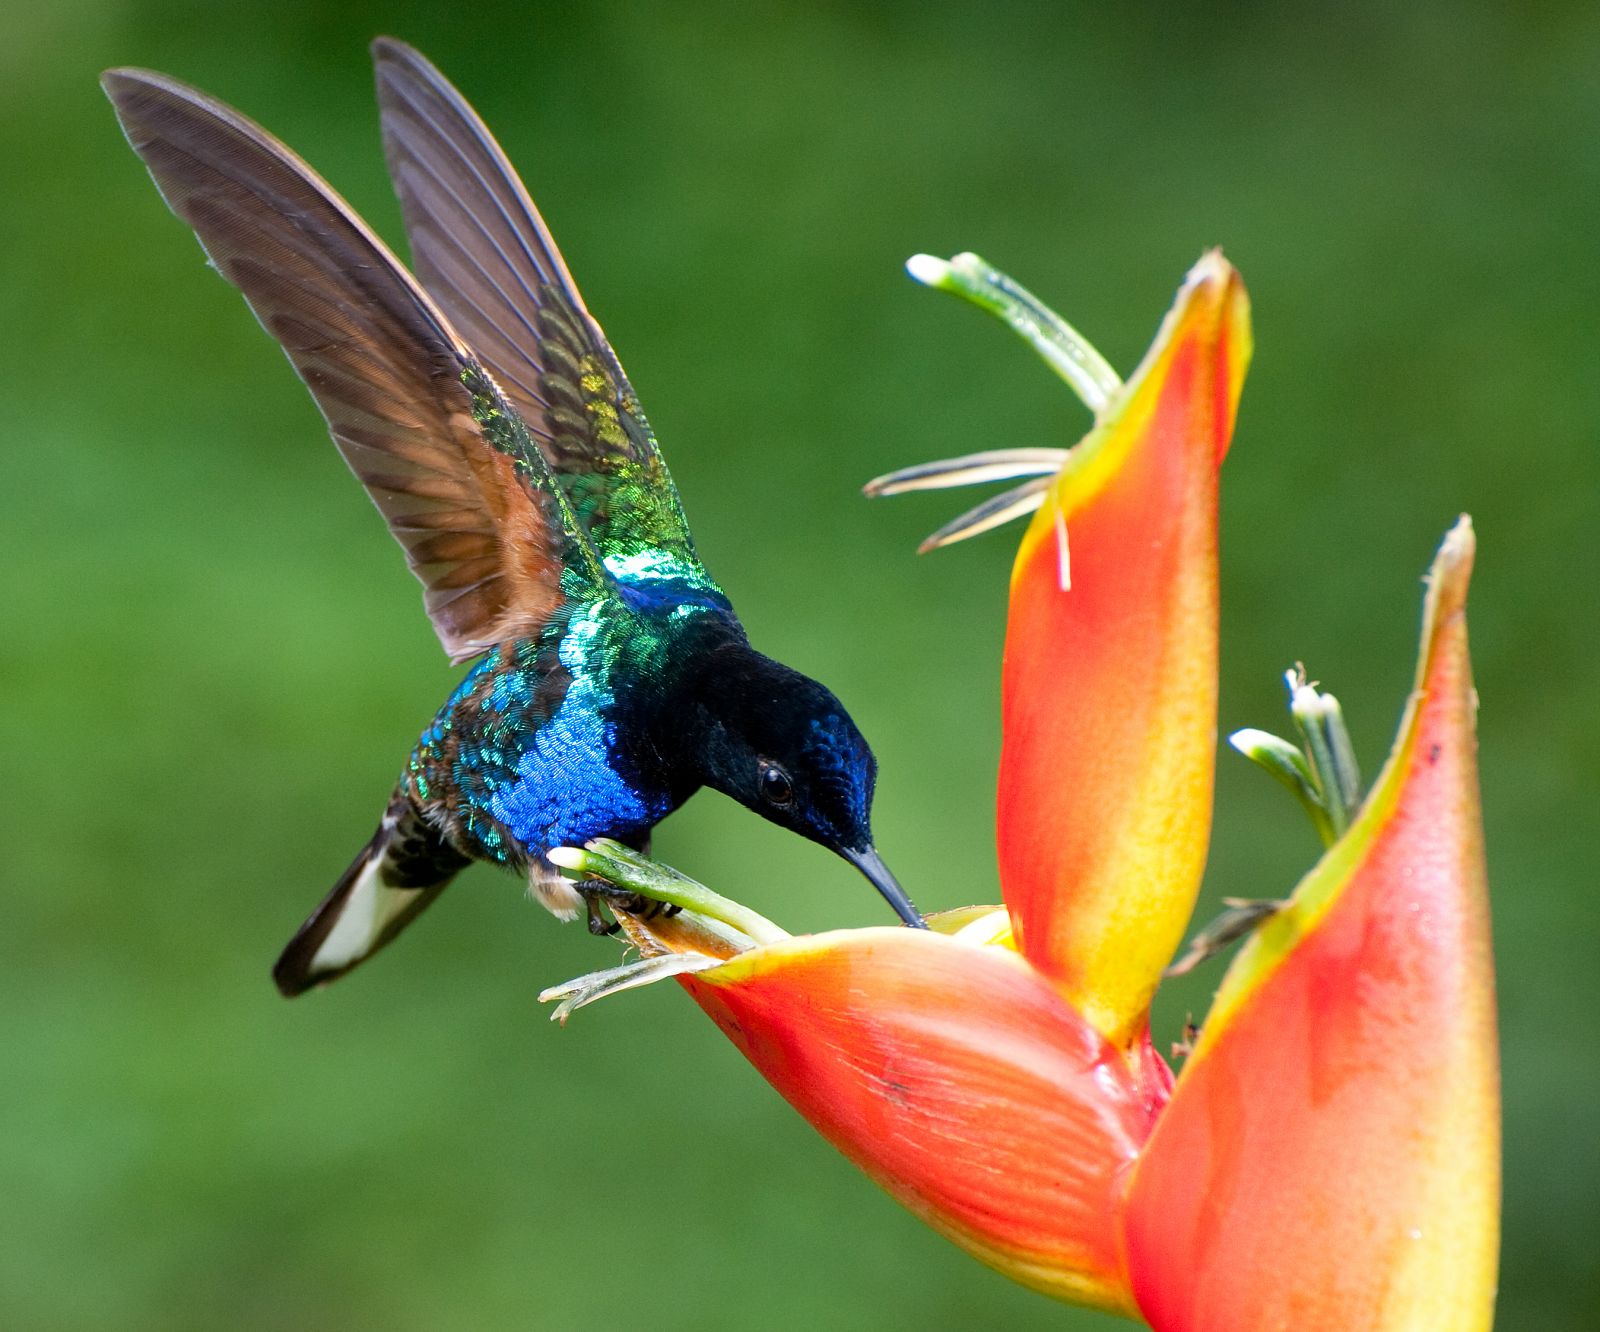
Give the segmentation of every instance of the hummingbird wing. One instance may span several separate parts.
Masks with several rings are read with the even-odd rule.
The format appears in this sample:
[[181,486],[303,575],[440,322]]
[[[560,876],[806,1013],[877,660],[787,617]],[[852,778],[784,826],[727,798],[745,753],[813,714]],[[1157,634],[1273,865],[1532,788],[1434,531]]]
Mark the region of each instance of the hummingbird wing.
[[569,570],[600,593],[610,585],[566,498],[515,412],[442,312],[352,209],[298,155],[245,117],[198,90],[153,72],[119,68],[101,80],[127,136],[171,209],[194,229],[214,268],[241,291],[262,325],[281,345],[321,410],[338,448],[385,518],[424,587],[426,611],[451,659],[463,660],[503,640],[535,633],[563,603],[563,573]]
[[387,161],[400,202],[417,275],[492,374],[535,438],[607,568],[622,582],[674,586],[678,594],[728,603],[697,557],[675,486],[639,402],[600,326],[587,308],[540,214],[500,147],[460,93],[419,52],[392,38],[379,38],[372,46]]

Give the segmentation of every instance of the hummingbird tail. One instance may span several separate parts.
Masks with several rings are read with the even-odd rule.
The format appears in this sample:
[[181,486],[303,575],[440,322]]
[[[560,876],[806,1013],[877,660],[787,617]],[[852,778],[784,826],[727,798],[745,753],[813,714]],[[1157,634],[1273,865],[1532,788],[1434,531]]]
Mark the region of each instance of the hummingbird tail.
[[469,860],[443,841],[404,794],[396,792],[377,831],[285,948],[272,973],[282,995],[292,997],[342,976],[390,942],[435,899]]

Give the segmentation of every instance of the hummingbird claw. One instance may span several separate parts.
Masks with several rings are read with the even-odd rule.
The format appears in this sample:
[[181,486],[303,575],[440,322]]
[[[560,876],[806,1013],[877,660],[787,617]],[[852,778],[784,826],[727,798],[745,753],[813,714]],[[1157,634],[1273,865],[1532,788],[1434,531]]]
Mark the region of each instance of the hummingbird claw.
[[616,922],[607,920],[601,910],[598,898],[593,895],[584,895],[587,915],[587,927],[590,934],[597,937],[606,937],[613,936],[620,932],[620,925]]
[[615,935],[620,927],[615,921],[607,922],[601,910],[602,900],[613,909],[647,921],[678,914],[682,907],[627,889],[622,889],[600,881],[588,881],[581,888],[587,907],[589,932],[596,935]]

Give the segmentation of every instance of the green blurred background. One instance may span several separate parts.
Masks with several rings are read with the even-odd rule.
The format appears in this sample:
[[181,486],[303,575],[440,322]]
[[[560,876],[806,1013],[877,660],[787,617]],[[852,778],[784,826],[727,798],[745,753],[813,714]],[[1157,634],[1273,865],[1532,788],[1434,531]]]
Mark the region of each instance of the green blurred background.
[[[1138,360],[1186,266],[1222,243],[1254,295],[1258,349],[1224,486],[1222,727],[1283,724],[1279,671],[1298,656],[1343,699],[1369,772],[1378,767],[1409,681],[1423,567],[1458,510],[1473,512],[1482,545],[1472,608],[1504,1043],[1507,1195],[1500,1327],[1593,1328],[1600,1306],[1595,811],[1600,795],[1596,606],[1599,20],[1593,6],[1358,5],[1329,18],[1261,4],[1123,14],[1108,6],[679,7],[302,3],[251,6],[68,0],[0,17],[0,299],[7,342],[0,536],[13,579],[0,601],[0,751],[8,771],[0,912],[0,1328],[1117,1327],[1008,1285],[918,1225],[812,1134],[670,985],[608,1002],[559,1031],[534,1001],[540,987],[611,961],[616,949],[545,917],[507,878],[476,868],[390,956],[334,990],[285,1004],[266,974],[278,948],[367,836],[409,743],[454,679],[420,611],[418,591],[283,360],[155,195],[94,84],[104,65],[145,63],[214,90],[296,145],[392,240],[399,227],[383,171],[364,45],[385,30],[421,45],[473,98],[531,184],[663,437],[703,552],[763,648],[834,685],[880,752],[879,846],[927,909],[995,898],[990,830],[999,648],[1012,532],[919,560],[913,545],[965,497],[864,503],[857,484],[888,467],[981,447],[1070,443],[1087,421],[1070,395],[996,325],[901,276],[906,254],[977,248],[1070,316],[1124,372]],[[884,920],[884,907],[844,864],[707,795],[662,828],[658,854],[800,929]],[[1207,898],[1282,892],[1315,856],[1309,827],[1274,785],[1225,754]],[[1219,967],[1163,995],[1161,1037],[1203,1008]]]

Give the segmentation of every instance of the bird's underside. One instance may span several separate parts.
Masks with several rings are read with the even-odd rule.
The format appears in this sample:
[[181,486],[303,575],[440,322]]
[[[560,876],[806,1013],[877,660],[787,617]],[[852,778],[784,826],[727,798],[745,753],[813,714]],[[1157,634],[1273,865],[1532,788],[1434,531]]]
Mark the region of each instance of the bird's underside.
[[550,850],[606,836],[645,850],[652,827],[688,794],[642,766],[629,749],[628,681],[618,680],[619,667],[638,681],[640,642],[661,640],[660,631],[616,598],[574,607],[538,636],[498,645],[476,663],[414,747],[378,831],[284,952],[274,976],[287,994],[336,978],[389,943],[473,859],[493,863],[525,878],[531,895],[560,919],[572,920],[586,909],[595,923],[592,900],[546,858]]

